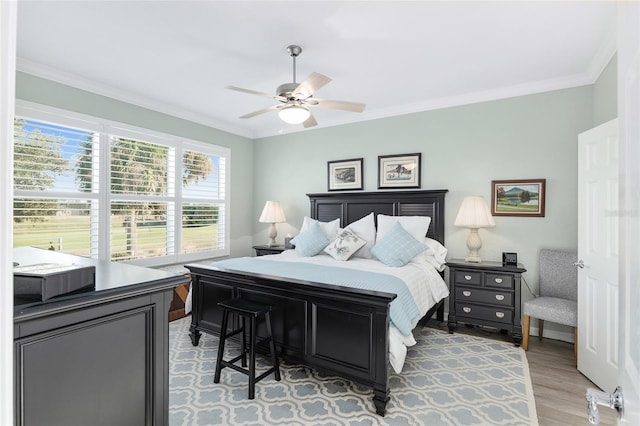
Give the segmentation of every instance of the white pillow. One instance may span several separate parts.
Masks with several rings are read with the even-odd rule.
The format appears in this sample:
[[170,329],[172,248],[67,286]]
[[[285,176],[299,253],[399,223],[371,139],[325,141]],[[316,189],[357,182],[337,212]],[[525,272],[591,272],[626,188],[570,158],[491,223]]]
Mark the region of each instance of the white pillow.
[[352,256],[371,259],[374,256],[370,253],[370,249],[375,245],[376,239],[376,231],[374,217],[374,213],[370,213],[370,214],[348,225],[345,229],[351,229],[359,237],[365,240],[367,243]]
[[411,261],[413,263],[420,263],[425,262],[430,264],[437,270],[441,272],[445,269],[446,263],[446,257],[449,250],[436,240],[426,237],[424,237],[423,243],[427,245],[428,249],[414,257]]
[[406,231],[418,241],[423,241],[427,233],[431,220],[431,218],[427,216],[391,216],[379,214],[377,217],[377,233],[376,240],[379,241],[390,231],[394,223],[399,222]]
[[329,222],[321,222],[306,216],[304,216],[303,223],[299,233],[301,233],[308,229],[313,223],[317,222],[320,226],[320,228],[326,237],[329,241],[333,241],[337,235],[340,224],[340,220],[339,218]]
[[348,260],[356,251],[366,244],[366,241],[358,237],[351,229],[347,228],[340,232],[334,241],[324,248],[324,251],[337,260],[344,261]]

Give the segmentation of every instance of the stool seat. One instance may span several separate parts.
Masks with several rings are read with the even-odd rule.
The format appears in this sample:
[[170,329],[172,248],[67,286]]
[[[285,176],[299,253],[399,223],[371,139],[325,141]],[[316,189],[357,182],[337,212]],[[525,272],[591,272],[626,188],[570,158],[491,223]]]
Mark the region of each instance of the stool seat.
[[[281,379],[272,331],[271,315],[272,307],[238,297],[217,303],[223,312],[220,334],[220,340],[218,349],[217,360],[214,378],[214,383],[219,383],[222,368],[229,367],[249,376],[249,382],[248,399],[254,399],[256,383],[272,373],[277,381]],[[262,374],[256,377],[255,370],[255,360],[256,346],[265,342],[269,343],[270,354],[273,366]],[[223,360],[226,339],[240,333],[242,335],[240,355],[230,360]],[[240,328],[227,332],[228,317],[231,312],[241,317]],[[267,331],[267,337],[257,343],[257,321],[264,317]],[[246,358],[247,350],[247,320],[249,320],[249,365],[247,370],[247,362]],[[238,360],[242,360],[242,367],[235,365]]]
[[267,312],[271,312],[271,306],[267,305],[263,305],[255,302],[240,298],[234,298],[217,303],[220,308],[232,311],[232,312],[247,316],[252,316],[255,318],[265,315]]

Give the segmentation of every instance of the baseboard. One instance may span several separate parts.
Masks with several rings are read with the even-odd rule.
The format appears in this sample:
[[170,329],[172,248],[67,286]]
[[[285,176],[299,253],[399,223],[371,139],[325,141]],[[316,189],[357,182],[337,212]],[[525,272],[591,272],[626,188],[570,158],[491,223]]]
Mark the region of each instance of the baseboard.
[[[566,332],[554,330],[550,330],[545,327],[544,338],[547,338],[566,342],[570,343],[574,343],[574,335],[573,331],[571,332]],[[530,329],[530,336],[539,336],[539,328],[531,326]]]

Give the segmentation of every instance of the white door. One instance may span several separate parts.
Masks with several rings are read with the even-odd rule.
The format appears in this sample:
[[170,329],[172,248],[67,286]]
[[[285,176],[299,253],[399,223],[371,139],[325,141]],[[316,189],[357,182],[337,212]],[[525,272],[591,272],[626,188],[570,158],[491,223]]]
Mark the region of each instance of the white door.
[[620,2],[618,14],[618,109],[620,122],[621,158],[621,177],[620,208],[621,216],[620,301],[619,376],[618,383],[622,388],[624,403],[624,413],[619,424],[632,425],[640,425],[640,238],[640,141],[640,60],[640,4],[633,2]]
[[584,267],[578,271],[578,369],[604,391],[610,392],[615,389],[618,379],[618,264],[619,254],[618,223],[619,161],[618,120],[616,119],[578,135],[578,259],[584,262]]

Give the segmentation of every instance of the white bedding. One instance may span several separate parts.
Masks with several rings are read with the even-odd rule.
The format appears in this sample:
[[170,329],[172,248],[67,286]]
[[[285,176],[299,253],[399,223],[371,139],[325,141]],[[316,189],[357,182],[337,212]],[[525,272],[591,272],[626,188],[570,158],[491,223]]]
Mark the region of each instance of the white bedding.
[[[449,295],[448,287],[436,269],[428,262],[411,262],[402,267],[389,267],[374,259],[352,258],[348,261],[336,261],[330,255],[322,254],[311,257],[302,257],[293,250],[287,250],[278,255],[270,255],[269,260],[288,262],[305,262],[313,264],[364,270],[396,276],[405,282],[419,310],[421,317],[440,300]],[[413,334],[404,337],[396,327],[390,324],[389,333],[389,352],[390,364],[396,373],[401,373],[408,347],[416,344]],[[191,309],[191,290],[185,304],[185,312],[189,313]]]

